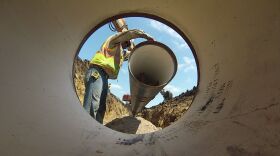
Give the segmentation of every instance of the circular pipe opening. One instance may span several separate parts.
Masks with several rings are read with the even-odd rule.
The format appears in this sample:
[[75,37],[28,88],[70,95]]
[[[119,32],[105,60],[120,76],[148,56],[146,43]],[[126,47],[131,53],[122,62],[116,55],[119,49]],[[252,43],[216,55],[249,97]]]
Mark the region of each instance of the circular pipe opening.
[[[175,76],[177,69],[177,61],[175,56],[171,50],[171,49],[161,43],[152,41],[153,42],[146,41],[148,42],[143,42],[137,45],[134,50],[130,56],[129,63],[129,70],[131,73],[133,77],[147,85],[154,86],[162,86],[167,84]],[[145,74],[147,78],[146,82],[142,82],[141,74]]]
[[[145,17],[149,19],[151,19],[162,22],[163,23],[171,28],[179,34],[184,40],[188,45],[189,47],[190,48],[195,60],[197,71],[197,87],[199,84],[199,80],[200,76],[199,71],[199,64],[196,56],[195,51],[192,45],[189,40],[183,32],[173,24],[162,18],[151,14],[141,13],[126,13],[118,15],[106,19],[92,29],[84,38],[78,49],[78,51],[75,56],[75,59],[78,55],[78,53],[81,49],[84,44],[91,35],[97,30],[107,23],[120,18],[131,17]],[[165,84],[166,83],[170,80],[170,75],[172,75],[171,77],[174,77],[174,74],[167,74],[159,73],[156,75],[161,75],[160,77],[161,84]],[[167,70],[171,70],[172,69],[168,66],[171,65],[171,62],[168,63],[165,64],[167,64],[166,68]],[[175,70],[176,72],[176,69],[173,69],[173,71]],[[74,71],[74,67],[73,65],[73,69]],[[157,60],[156,56],[155,59]],[[77,90],[76,93],[77,95]]]

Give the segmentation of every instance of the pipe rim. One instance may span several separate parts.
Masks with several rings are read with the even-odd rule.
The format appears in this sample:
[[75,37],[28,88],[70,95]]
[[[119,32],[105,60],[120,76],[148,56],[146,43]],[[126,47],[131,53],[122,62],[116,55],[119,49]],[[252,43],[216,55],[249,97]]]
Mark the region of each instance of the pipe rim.
[[138,82],[144,85],[145,86],[152,87],[150,88],[155,88],[164,87],[166,85],[173,79],[177,72],[177,68],[178,64],[176,57],[173,51],[167,46],[160,42],[156,41],[146,41],[142,42],[136,45],[132,51],[131,52],[130,56],[129,57],[129,61],[130,59],[133,55],[135,50],[136,50],[144,46],[148,45],[152,45],[160,47],[164,49],[171,57],[174,63],[174,70],[173,74],[170,79],[166,82],[160,85],[156,86],[149,85],[142,82],[137,79],[134,74],[133,75],[130,69],[131,69],[130,67],[130,63],[128,63],[128,69],[131,74],[133,78],[134,79]]

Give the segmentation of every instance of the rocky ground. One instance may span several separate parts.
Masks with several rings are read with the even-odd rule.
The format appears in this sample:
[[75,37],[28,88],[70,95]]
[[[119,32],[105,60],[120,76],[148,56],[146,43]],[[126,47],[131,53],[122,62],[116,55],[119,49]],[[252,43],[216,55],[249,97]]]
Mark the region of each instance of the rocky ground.
[[[179,119],[187,110],[191,104],[196,90],[195,86],[192,91],[187,91],[172,99],[165,102],[163,102],[156,106],[150,108],[146,108],[141,112],[137,114],[137,117],[133,117],[129,116],[129,110],[125,104],[117,97],[113,93],[108,93],[106,106],[107,107],[104,119],[104,125],[110,128],[121,132],[135,134],[141,134],[156,131],[163,128],[168,126]],[[74,63],[74,81],[77,94],[82,104],[83,103],[84,89],[85,91],[84,83],[84,79],[85,73],[89,66],[89,61],[83,61],[80,59],[76,59]]]

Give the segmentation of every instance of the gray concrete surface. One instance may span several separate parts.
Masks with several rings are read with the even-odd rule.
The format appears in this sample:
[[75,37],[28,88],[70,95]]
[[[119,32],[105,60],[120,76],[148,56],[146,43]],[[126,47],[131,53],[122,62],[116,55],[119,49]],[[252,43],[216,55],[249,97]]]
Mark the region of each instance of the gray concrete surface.
[[[260,155],[275,156],[280,155],[280,69],[280,0],[230,0],[226,1],[218,0],[201,1],[185,0],[172,1],[168,0],[154,1],[144,0],[140,2],[125,0],[121,2],[112,0],[96,1],[85,0],[81,1],[54,1],[36,0],[32,1],[0,0],[0,7],[0,84],[1,88],[0,121],[0,156],[7,156],[72,156],[117,155],[125,156],[136,155],[166,155],[179,156],[183,155],[196,156],[206,155],[215,156],[256,156]],[[129,12],[140,12],[153,14],[166,19],[174,24],[186,34],[194,46],[200,66],[199,92],[188,112],[177,122],[164,130],[144,135],[130,135],[117,132],[103,126],[94,121],[81,107],[73,88],[72,77],[72,65],[74,56],[83,38],[92,28],[105,19],[114,15]]]

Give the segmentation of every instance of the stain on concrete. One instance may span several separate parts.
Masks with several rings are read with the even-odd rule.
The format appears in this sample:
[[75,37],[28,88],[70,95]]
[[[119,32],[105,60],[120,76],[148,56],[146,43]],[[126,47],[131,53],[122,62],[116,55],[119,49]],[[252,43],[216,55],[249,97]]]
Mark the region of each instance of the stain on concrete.
[[279,106],[280,103],[276,102],[277,103],[273,103],[265,107],[255,108],[255,109],[248,112],[243,113],[231,116],[231,117],[228,118],[232,119],[238,117],[249,115],[249,114],[265,110],[266,111],[276,106]]
[[206,89],[205,93],[208,94],[210,89],[211,89],[212,85],[212,82],[209,82],[206,88]]
[[218,83],[219,79],[216,77],[218,76],[220,72],[220,68],[218,63],[217,63],[215,64],[211,67],[211,71],[212,70],[214,75],[213,76],[213,80],[209,82],[207,86],[205,91],[206,97],[207,97],[210,92],[211,89],[212,91],[216,90]]
[[226,83],[223,83],[219,88],[217,92],[216,98],[219,98],[223,93],[226,86]]
[[136,154],[134,155],[139,155],[140,153],[135,149],[133,149],[133,152]]
[[100,150],[96,150],[96,153],[100,154],[104,153]]
[[215,64],[214,64],[212,68],[214,69],[214,77],[216,77],[220,72],[220,68],[218,63],[217,63]]
[[143,142],[144,136],[145,135],[138,135],[137,137],[130,139],[125,139],[119,140],[115,143],[117,144],[126,145],[131,145],[135,144],[139,142]]
[[211,44],[211,46],[215,48],[216,46],[216,41],[214,40],[212,40],[210,44]]
[[259,136],[256,129],[252,128],[245,124],[235,120],[236,121],[233,121],[231,122],[239,126],[247,129],[257,137],[259,137]]
[[229,90],[233,85],[233,80],[231,80],[227,82],[227,89],[225,90]]
[[187,123],[185,123],[184,128],[187,128],[185,129],[189,130],[194,133],[198,132],[198,130],[210,123],[210,121],[196,120],[198,121],[194,121]]
[[216,106],[216,111],[212,113],[219,113],[222,109],[224,105],[224,103],[226,99],[224,97],[222,101],[222,102],[218,104],[217,108]]
[[[162,139],[163,140],[170,141],[175,139],[179,137],[175,135],[177,133],[169,133],[166,135],[165,133],[164,136],[157,137],[157,139]],[[182,129],[184,128],[180,129],[180,130],[184,130]]]
[[166,153],[164,148],[160,146],[160,154],[158,155],[163,156],[168,156],[167,153]]
[[172,136],[164,138],[164,140],[169,141],[170,141],[174,140],[178,138],[178,136],[173,136],[172,134]]
[[94,132],[87,130],[83,130],[81,136],[81,138],[85,138],[87,140],[92,140],[100,134],[99,130],[98,132]]
[[277,102],[273,103],[271,103],[271,104],[265,107],[260,108],[256,108],[253,112],[261,110],[267,110],[271,108],[272,107],[279,105],[279,103]]
[[218,80],[217,78],[213,80],[213,84],[211,89],[214,90],[216,90],[218,84],[219,78]]
[[209,105],[213,102],[214,97],[210,97],[208,101],[206,103],[200,110],[201,112],[202,110],[202,112],[206,110]]
[[260,152],[259,151],[255,152],[250,152],[243,148],[236,145],[231,145],[233,146],[227,146],[226,151],[227,149],[228,154],[231,156],[260,156]]
[[156,138],[154,133],[151,133],[148,138],[149,139],[145,140],[145,145],[154,145],[155,143]]

